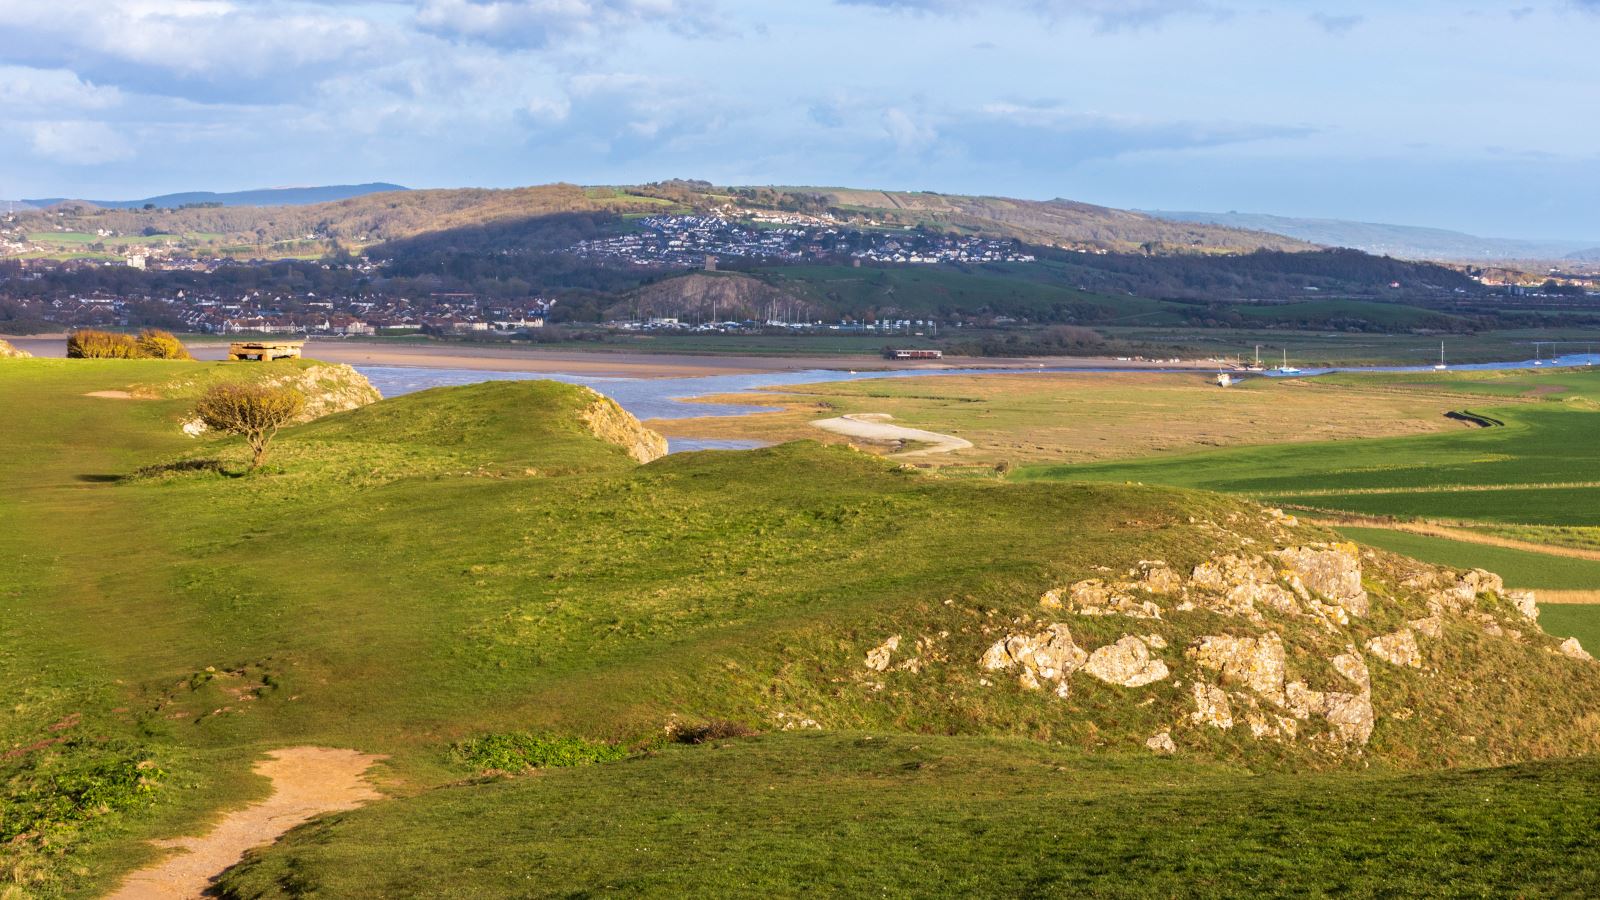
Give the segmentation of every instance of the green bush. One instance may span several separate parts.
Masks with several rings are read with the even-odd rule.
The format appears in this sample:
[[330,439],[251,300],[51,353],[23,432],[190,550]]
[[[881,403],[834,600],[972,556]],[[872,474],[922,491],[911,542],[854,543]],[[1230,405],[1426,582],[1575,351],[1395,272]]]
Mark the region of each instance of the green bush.
[[163,772],[154,766],[147,751],[124,743],[77,739],[26,753],[5,773],[0,801],[0,844],[46,835],[73,827],[108,812],[132,808],[148,802]]
[[452,749],[452,755],[459,762],[476,770],[520,771],[531,768],[567,767],[619,760],[630,754],[621,746],[577,738],[519,732],[506,732],[486,735],[457,744]]

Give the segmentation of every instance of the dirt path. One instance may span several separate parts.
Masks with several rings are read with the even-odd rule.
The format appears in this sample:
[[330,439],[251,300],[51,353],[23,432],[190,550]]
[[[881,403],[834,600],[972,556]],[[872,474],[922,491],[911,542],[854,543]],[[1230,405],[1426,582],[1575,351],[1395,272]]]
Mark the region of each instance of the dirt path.
[[1429,523],[1417,522],[1400,522],[1351,516],[1329,516],[1308,509],[1304,518],[1331,527],[1345,526],[1379,528],[1508,549],[1561,557],[1600,561],[1600,551],[1532,542]]
[[380,758],[350,750],[315,747],[299,747],[273,751],[253,769],[272,781],[272,793],[267,799],[226,815],[209,833],[199,837],[187,837],[157,842],[162,847],[179,848],[183,851],[129,876],[109,897],[113,900],[183,900],[201,898],[213,879],[241,859],[247,850],[270,843],[290,829],[324,813],[352,809],[381,796],[369,783],[364,774]]
[[929,431],[888,424],[891,415],[881,414],[855,414],[814,421],[810,425],[838,434],[872,441],[891,442],[911,442],[931,444],[925,448],[894,454],[898,457],[907,458],[945,453],[972,447],[972,443],[961,438]]

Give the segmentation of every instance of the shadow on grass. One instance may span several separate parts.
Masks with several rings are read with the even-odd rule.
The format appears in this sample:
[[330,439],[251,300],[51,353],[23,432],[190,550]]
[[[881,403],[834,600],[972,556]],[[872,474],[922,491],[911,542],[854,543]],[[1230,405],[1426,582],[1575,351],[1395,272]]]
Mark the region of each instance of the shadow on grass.
[[137,470],[130,476],[79,476],[85,480],[117,480],[139,478],[157,478],[194,473],[210,473],[230,478],[239,478],[247,474],[246,470],[233,471],[225,467],[222,459],[188,459],[144,467]]

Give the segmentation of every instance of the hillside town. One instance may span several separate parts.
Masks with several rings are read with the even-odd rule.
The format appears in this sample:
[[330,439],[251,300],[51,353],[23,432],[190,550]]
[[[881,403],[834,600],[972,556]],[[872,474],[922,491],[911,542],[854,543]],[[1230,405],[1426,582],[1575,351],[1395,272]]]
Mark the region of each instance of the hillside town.
[[1035,256],[1024,251],[1018,241],[937,234],[908,227],[887,231],[864,231],[844,228],[821,217],[773,213],[751,217],[748,224],[719,215],[657,215],[635,220],[634,229],[623,235],[579,242],[570,251],[580,257],[619,261],[638,266],[699,266],[709,262],[707,257],[757,259],[770,262],[864,261],[905,264],[1035,262]]

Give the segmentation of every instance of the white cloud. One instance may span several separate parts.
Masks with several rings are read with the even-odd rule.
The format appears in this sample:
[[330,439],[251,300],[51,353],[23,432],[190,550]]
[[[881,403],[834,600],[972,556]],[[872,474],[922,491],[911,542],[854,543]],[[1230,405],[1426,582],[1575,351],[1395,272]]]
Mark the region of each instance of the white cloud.
[[84,120],[31,122],[28,126],[33,154],[43,160],[80,166],[88,166],[129,159],[134,156],[134,148],[117,131],[104,123]]
[[13,120],[34,112],[46,112],[59,116],[62,110],[104,110],[115,106],[122,101],[121,91],[114,87],[101,87],[86,81],[68,69],[40,69],[22,66],[0,65],[0,106]]
[[714,30],[712,11],[705,0],[424,0],[414,18],[419,27],[431,33],[492,44],[528,47],[544,47],[559,39],[576,37],[591,38],[622,29],[655,23],[681,33],[697,33]]

